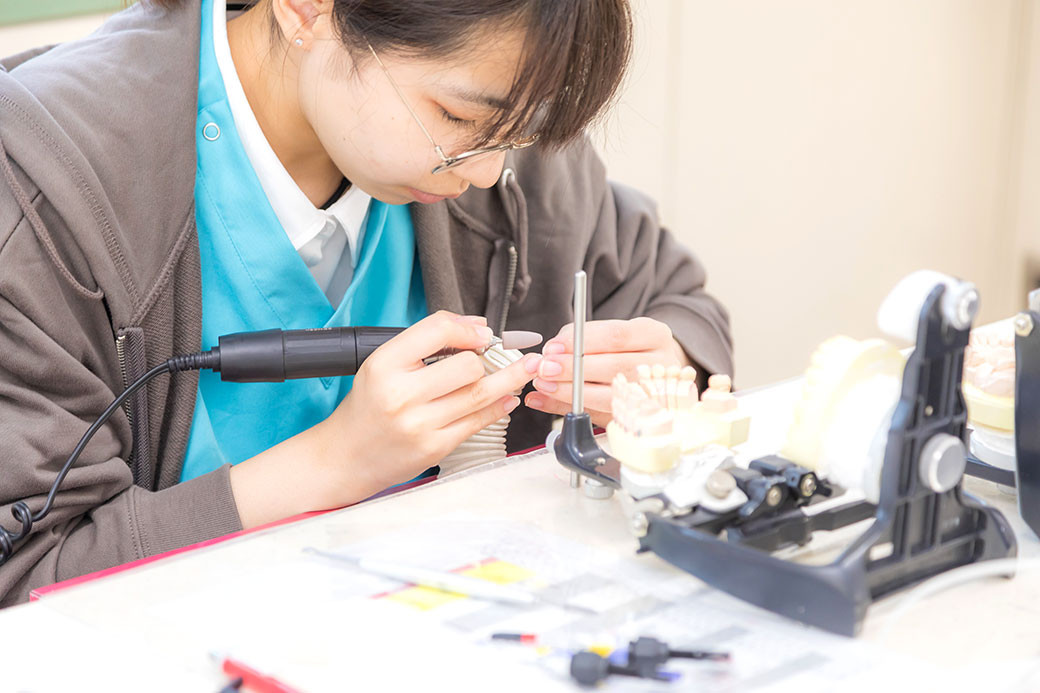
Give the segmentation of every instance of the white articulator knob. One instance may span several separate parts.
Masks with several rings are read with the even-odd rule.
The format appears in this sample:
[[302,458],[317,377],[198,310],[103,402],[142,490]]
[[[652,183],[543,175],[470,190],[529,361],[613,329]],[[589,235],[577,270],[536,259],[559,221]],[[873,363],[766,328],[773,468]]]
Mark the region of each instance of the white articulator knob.
[[934,492],[941,493],[954,488],[962,477],[966,466],[966,451],[962,441],[953,435],[941,433],[929,439],[922,448],[919,458],[919,476],[922,483]]
[[978,310],[979,295],[974,285],[932,270],[920,270],[905,277],[891,291],[880,306],[877,317],[878,328],[886,335],[912,343],[916,341],[920,313],[925,300],[934,288],[940,284],[946,287],[941,304],[944,316],[955,328],[964,329],[970,325]]

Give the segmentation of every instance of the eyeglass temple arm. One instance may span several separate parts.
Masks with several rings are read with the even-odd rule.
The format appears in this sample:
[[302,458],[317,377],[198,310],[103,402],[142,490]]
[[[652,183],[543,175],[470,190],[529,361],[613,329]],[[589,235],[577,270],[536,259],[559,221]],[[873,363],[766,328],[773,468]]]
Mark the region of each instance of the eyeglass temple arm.
[[443,160],[447,161],[448,157],[446,157],[441,148],[434,140],[410,104],[409,100],[406,97],[390,74],[385,65],[369,42],[367,47],[374,58],[386,75],[392,86],[424,134],[433,146],[438,154]]

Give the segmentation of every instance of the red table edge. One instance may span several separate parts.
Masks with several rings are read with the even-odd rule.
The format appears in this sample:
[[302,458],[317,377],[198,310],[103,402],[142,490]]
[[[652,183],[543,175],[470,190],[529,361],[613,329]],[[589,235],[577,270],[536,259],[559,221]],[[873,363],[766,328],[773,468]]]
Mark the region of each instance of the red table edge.
[[[231,539],[324,514],[334,510],[325,510],[305,513],[269,523],[247,530],[242,530],[210,539],[101,570],[36,588],[30,591],[29,601],[35,601],[62,590],[188,552],[221,543]],[[437,476],[431,476],[387,489],[361,502],[365,502],[422,486],[436,480]],[[518,456],[532,452],[544,446],[538,446],[512,453],[508,457]]]

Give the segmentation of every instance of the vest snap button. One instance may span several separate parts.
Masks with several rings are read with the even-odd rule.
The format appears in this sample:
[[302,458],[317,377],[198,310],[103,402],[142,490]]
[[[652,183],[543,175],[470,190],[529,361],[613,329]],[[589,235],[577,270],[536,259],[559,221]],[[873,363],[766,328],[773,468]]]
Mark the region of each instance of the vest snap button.
[[209,141],[214,141],[218,139],[220,135],[220,128],[216,123],[210,122],[205,125],[202,131],[203,137]]

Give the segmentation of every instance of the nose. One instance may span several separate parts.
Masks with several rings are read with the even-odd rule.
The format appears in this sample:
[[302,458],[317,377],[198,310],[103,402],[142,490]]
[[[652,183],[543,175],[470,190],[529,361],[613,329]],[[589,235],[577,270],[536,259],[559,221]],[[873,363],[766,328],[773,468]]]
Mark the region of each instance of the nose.
[[502,151],[484,155],[458,165],[453,170],[458,177],[477,188],[489,188],[496,184],[500,177],[504,168],[506,152]]

